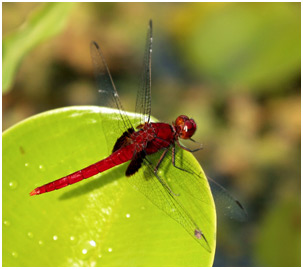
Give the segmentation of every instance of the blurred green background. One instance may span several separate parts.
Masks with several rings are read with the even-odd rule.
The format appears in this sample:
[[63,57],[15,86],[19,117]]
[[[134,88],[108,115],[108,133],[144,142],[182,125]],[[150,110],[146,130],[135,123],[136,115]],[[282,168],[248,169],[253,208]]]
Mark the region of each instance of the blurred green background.
[[[223,217],[219,216],[215,266],[299,266],[301,262],[300,253],[301,238],[300,189],[300,146],[301,109],[300,98],[301,68],[300,3],[84,3],[73,4],[3,3],[3,112],[2,125],[3,131],[24,119],[41,112],[60,107],[76,105],[98,105],[98,101],[88,44],[93,40],[98,42],[103,51],[125,108],[129,111],[134,111],[136,91],[139,83],[148,20],[152,17],[154,25],[154,37],[152,67],[152,116],[169,123],[180,114],[187,114],[196,120],[198,128],[194,138],[204,144],[204,149],[195,154],[206,173],[224,186],[243,203],[250,218],[246,223],[238,223]],[[52,8],[57,9],[55,13],[44,21]],[[30,35],[33,41],[29,44],[25,37]]]

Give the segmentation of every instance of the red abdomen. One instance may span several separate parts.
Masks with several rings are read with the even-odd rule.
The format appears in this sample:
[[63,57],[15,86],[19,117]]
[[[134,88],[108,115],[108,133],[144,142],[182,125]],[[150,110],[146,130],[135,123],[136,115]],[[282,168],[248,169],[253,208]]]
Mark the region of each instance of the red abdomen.
[[87,178],[89,178],[97,174],[107,170],[113,167],[128,161],[132,159],[134,150],[134,143],[112,153],[109,157],[87,167],[71,174],[49,183],[39,187],[33,190],[30,194],[32,196],[59,189],[75,183]]

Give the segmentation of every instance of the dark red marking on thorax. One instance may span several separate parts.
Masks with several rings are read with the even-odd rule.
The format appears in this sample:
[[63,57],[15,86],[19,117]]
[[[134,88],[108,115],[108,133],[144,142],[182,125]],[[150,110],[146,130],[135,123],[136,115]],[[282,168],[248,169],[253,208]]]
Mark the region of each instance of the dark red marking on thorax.
[[152,154],[158,151],[162,148],[166,148],[170,146],[174,141],[176,139],[175,134],[171,125],[164,123],[151,123],[149,124],[145,124],[144,126],[148,135],[152,135],[153,137],[152,139],[148,139],[148,142],[146,146],[145,151],[147,155]]

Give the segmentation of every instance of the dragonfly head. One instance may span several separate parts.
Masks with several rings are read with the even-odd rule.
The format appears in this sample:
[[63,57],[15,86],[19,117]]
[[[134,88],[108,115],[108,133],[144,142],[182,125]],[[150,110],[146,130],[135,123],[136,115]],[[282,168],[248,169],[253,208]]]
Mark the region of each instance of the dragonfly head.
[[196,124],[194,120],[193,119],[189,119],[188,117],[184,115],[180,115],[176,120],[175,122],[175,126],[178,134],[181,139],[188,139],[192,137],[196,130]]

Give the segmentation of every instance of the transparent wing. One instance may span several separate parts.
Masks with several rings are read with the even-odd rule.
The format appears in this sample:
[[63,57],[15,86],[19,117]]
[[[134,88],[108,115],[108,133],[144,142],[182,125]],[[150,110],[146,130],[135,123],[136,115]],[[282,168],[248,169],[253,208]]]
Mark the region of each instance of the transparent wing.
[[213,195],[215,202],[217,210],[221,212],[220,213],[238,221],[246,221],[248,217],[246,211],[239,201],[234,198],[225,188],[215,181],[209,177],[207,176]]
[[149,23],[146,41],[145,51],[144,58],[142,76],[141,80],[141,84],[137,92],[136,107],[135,111],[139,114],[140,118],[139,121],[141,124],[145,122],[149,122],[150,121],[151,109],[151,66],[152,44],[152,22],[150,19]]
[[117,118],[120,118],[123,126],[120,126],[120,131],[125,131],[133,127],[121,104],[119,96],[114,83],[102,52],[100,48],[97,43],[93,41],[90,47],[91,51],[91,55],[96,79],[98,90],[101,96],[100,99],[100,105],[109,107],[114,108],[118,110],[117,114]]
[[191,180],[192,184],[187,184],[187,182],[180,180],[173,180],[167,183],[171,189],[175,192],[176,186],[181,189],[189,195],[203,203],[208,203],[205,200],[203,193],[205,189],[200,183],[201,178],[206,177],[212,192],[216,207],[218,211],[224,215],[229,217],[238,221],[247,221],[247,213],[244,208],[239,201],[232,196],[226,189],[214,180],[206,175],[200,175],[184,157],[183,159],[184,150],[183,150],[177,146],[175,148],[175,152],[172,151],[172,147],[167,151],[166,157],[174,168],[176,169],[175,174],[182,170],[192,176]]
[[183,154],[187,154],[183,149],[176,147],[174,152],[171,145],[160,166],[156,178],[154,171],[163,152],[163,150],[151,155],[147,156],[143,166],[139,171],[143,171],[143,177],[141,172],[132,176],[129,181],[133,186],[147,197],[153,203],[182,226],[195,240],[207,250],[211,251],[208,238],[204,234],[209,231],[209,227],[213,227],[213,222],[209,215],[205,213],[207,209],[212,207],[212,202],[209,193],[210,183],[214,199],[217,207],[226,215],[238,220],[242,220],[246,219],[247,215],[241,204],[230,195],[227,190],[211,179],[207,178],[204,174],[197,172],[187,160]]
[[[186,161],[183,157],[184,150],[183,150],[176,146],[175,155],[170,148],[167,154],[167,158],[172,164],[173,162],[172,156],[174,155],[175,163],[175,167],[172,165],[175,169],[178,170],[182,169],[192,176],[191,180],[192,184],[188,184],[184,181],[174,181],[168,182],[169,187],[175,192],[176,188],[181,189],[189,195],[193,197],[194,199],[199,200],[203,203],[207,203],[206,199],[204,194],[205,190],[199,182],[204,175],[199,174],[193,169],[191,164]],[[212,192],[216,207],[217,211],[222,214],[238,221],[247,221],[247,213],[244,208],[239,201],[232,196],[226,189],[214,180],[206,175],[205,176],[207,179]],[[175,171],[177,173],[180,171]]]
[[[208,238],[204,235],[206,231],[209,231],[209,228],[214,226],[209,216],[203,212],[207,206],[212,207],[211,197],[207,195],[205,190],[209,187],[206,178],[182,171],[172,166],[171,158],[165,158],[162,162],[156,177],[154,173],[154,169],[163,151],[160,151],[145,158],[143,167],[138,171],[142,172],[137,173],[129,178],[129,183],[142,193],[153,203],[178,223],[183,226],[186,231],[201,245],[209,252],[213,250],[209,243],[210,238]],[[183,185],[175,184],[181,180],[185,181],[185,177],[187,178],[186,183],[190,182],[191,187],[185,189]],[[167,178],[168,174],[176,176],[173,178]],[[173,173],[167,173],[170,169],[174,169]],[[200,199],[195,199],[196,194]],[[194,196],[191,194],[194,189]]]

